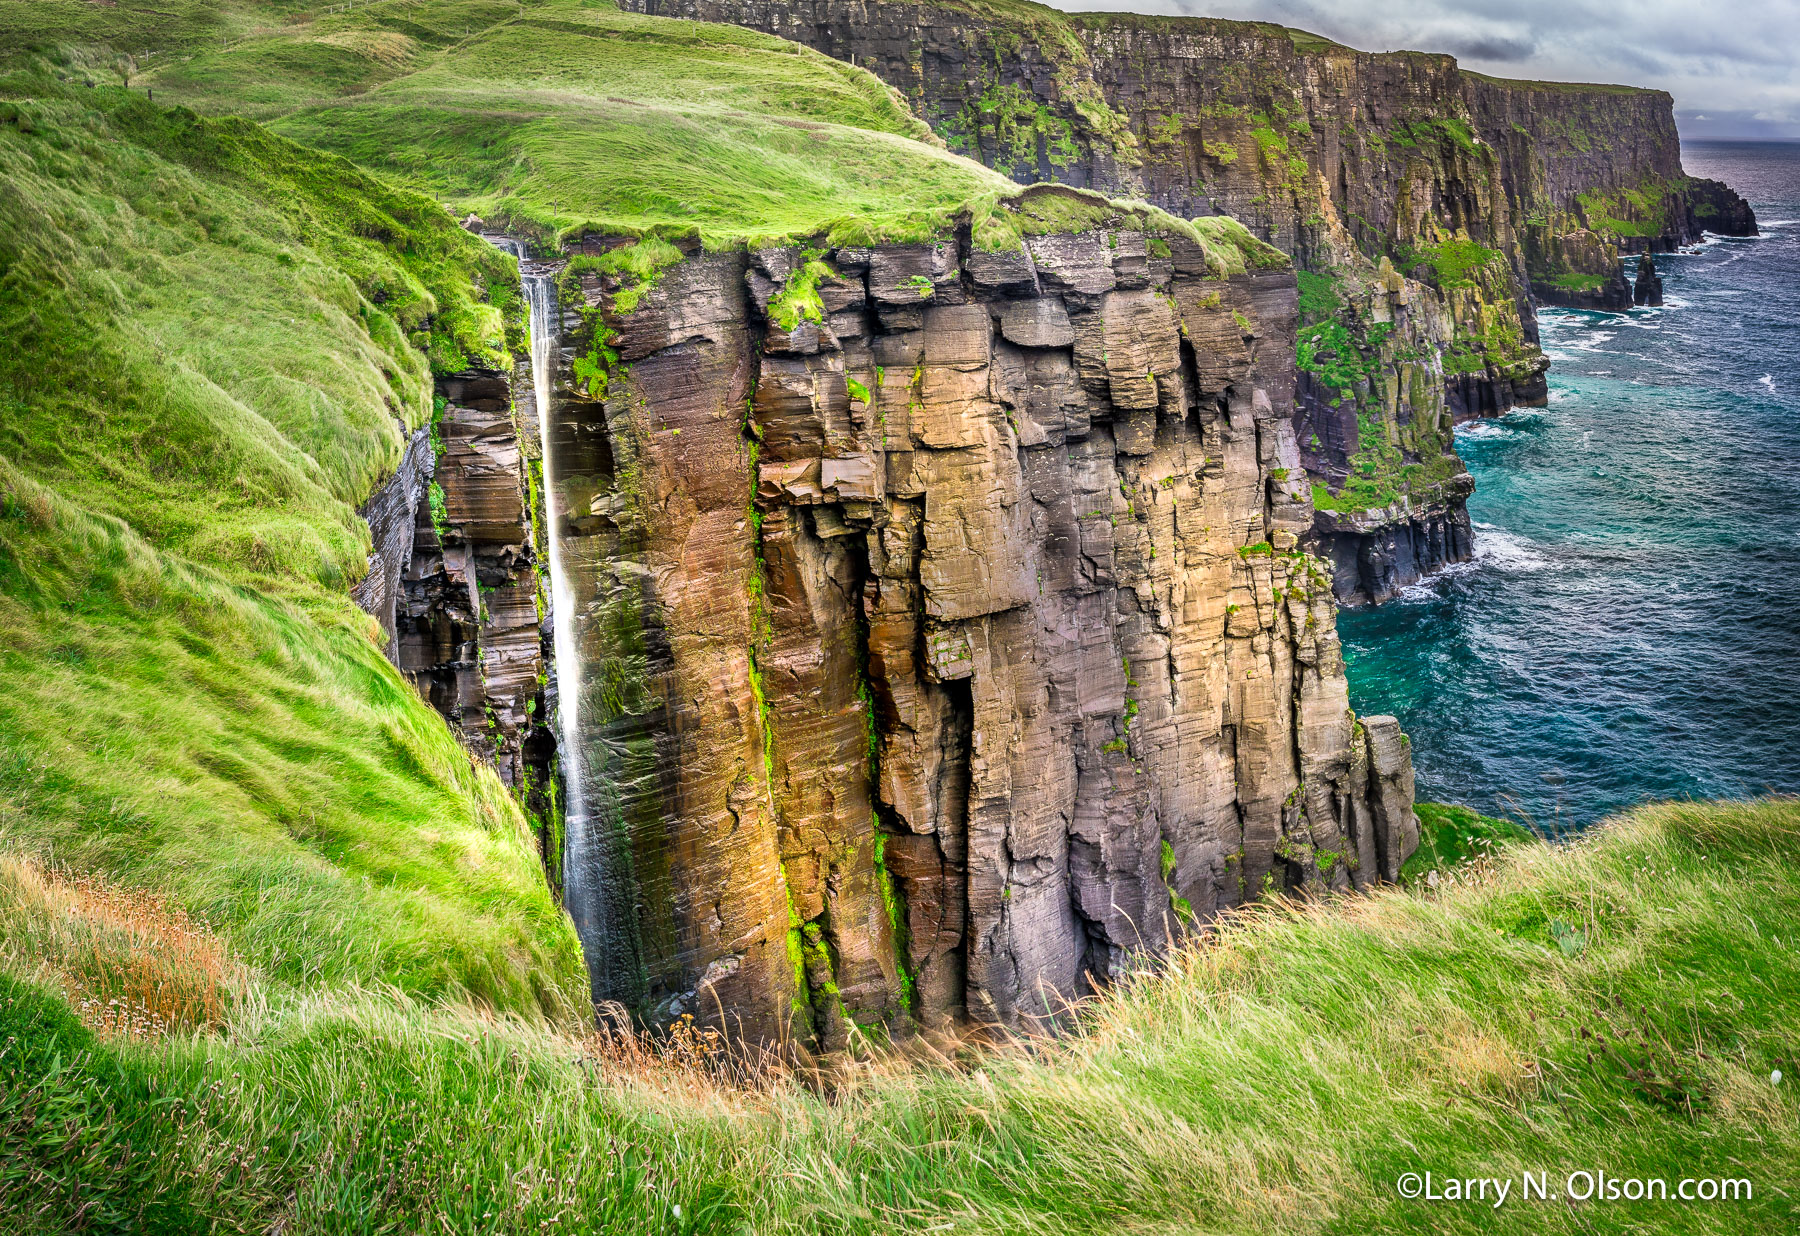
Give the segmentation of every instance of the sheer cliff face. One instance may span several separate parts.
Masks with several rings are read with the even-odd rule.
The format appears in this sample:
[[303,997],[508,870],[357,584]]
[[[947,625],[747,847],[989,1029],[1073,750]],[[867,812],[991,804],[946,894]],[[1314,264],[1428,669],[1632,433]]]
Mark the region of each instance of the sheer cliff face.
[[[596,276],[582,275],[562,373],[589,347],[608,375],[558,393],[552,430],[570,510],[565,556],[579,561],[577,623],[587,683],[582,701],[597,851],[584,857],[605,896],[595,995],[666,1017],[691,1012],[826,1049],[845,1045],[858,1026],[1032,1021],[1166,945],[1184,926],[1273,889],[1351,888],[1393,875],[1415,843],[1409,750],[1393,721],[1349,713],[1328,568],[1297,547],[1313,518],[1290,417],[1296,285],[1289,270],[1223,265],[1192,239],[1102,229],[1029,239],[1027,251],[993,254],[957,244],[695,256],[663,273],[624,314]],[[782,301],[823,263],[816,322]]]
[[[1334,561],[1340,600],[1379,601],[1441,564],[1468,557],[1467,484],[1448,433],[1421,436],[1391,414],[1425,402],[1460,420],[1544,402],[1545,387],[1532,300],[1616,310],[1633,302],[1618,254],[1755,226],[1729,188],[1683,177],[1668,95],[1631,89],[1502,82],[1461,71],[1447,55],[1361,53],[1303,33],[1253,23],[1111,14],[1068,15],[1020,4],[1000,13],[937,3],[824,0],[625,0],[640,12],[736,23],[777,34],[872,69],[901,90],[951,147],[1025,182],[1058,181],[1149,201],[1182,216],[1228,214],[1292,255],[1304,269],[1344,282],[1329,320],[1308,315],[1302,327],[1338,326],[1301,358],[1302,384],[1359,431],[1399,446],[1399,453],[1330,450],[1328,433],[1304,461],[1334,510],[1308,538]],[[1411,320],[1384,335],[1381,299],[1397,272]]]

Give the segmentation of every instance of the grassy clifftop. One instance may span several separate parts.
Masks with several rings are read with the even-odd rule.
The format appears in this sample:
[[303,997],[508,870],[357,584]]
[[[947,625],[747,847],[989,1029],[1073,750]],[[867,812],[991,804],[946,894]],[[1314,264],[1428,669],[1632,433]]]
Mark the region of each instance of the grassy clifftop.
[[[572,234],[695,236],[709,248],[829,237],[833,243],[910,242],[943,237],[964,214],[976,216],[978,240],[1015,246],[1021,229],[1077,230],[1118,213],[1099,197],[1053,221],[1001,218],[997,227],[980,227],[1020,186],[974,161],[949,153],[897,94],[874,75],[784,40],[739,28],[625,14],[607,0],[380,0],[356,6],[294,5],[277,20],[258,4],[221,4],[217,19],[231,29],[216,39],[193,37],[184,25],[143,15],[109,46],[46,46],[37,53],[74,80],[122,81],[206,113],[255,116],[279,133],[425,191],[456,212],[554,240]],[[1238,230],[1194,236],[1218,252],[1224,267],[1275,259]],[[1139,207],[1158,228],[1190,231],[1182,221]],[[157,49],[127,62],[115,48],[135,42]]]
[[[706,1041],[687,1035],[659,1058],[613,1043],[482,1021],[396,999],[328,997],[270,1012],[253,997],[221,1000],[227,1036],[98,1039],[70,1016],[55,986],[92,987],[49,922],[71,904],[105,930],[109,903],[16,866],[0,866],[11,969],[34,980],[0,980],[0,1049],[24,1084],[0,1096],[0,1130],[29,1105],[73,1119],[15,1156],[66,1188],[61,1216],[84,1200],[105,1215],[153,1207],[163,1230],[357,1231],[754,1233],[1495,1232],[1737,1233],[1795,1226],[1800,1107],[1791,1079],[1800,1056],[1800,806],[1782,802],[1646,808],[1567,847],[1523,845],[1455,873],[1430,894],[1393,892],[1319,907],[1269,906],[1175,956],[1166,971],[1090,1004],[1069,1038],[962,1056],[960,1068],[887,1060],[846,1067],[825,1096],[779,1074],[743,1090],[714,1079]],[[1727,1203],[1522,1201],[1519,1174],[1545,1172],[1557,1194],[1576,1169],[1626,1178],[1747,1178],[1753,1196]],[[1507,1204],[1403,1201],[1393,1182],[1421,1173],[1512,1178]],[[144,952],[176,946],[165,929]]]
[[552,0],[523,4],[414,3],[386,0],[337,15],[314,9],[223,48],[168,60],[143,82],[202,109],[263,115],[276,130],[424,188],[459,210],[547,233],[591,227],[609,233],[697,231],[710,243],[811,234],[851,218],[877,236],[908,240],[938,233],[970,200],[1014,187],[977,163],[946,154],[893,91],[866,72],[781,40],[744,30],[629,15],[594,0]]

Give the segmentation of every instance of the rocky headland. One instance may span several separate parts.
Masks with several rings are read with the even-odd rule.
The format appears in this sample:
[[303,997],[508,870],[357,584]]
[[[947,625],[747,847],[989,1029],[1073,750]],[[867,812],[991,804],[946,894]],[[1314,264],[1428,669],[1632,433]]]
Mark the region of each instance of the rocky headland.
[[[548,412],[562,560],[570,569],[581,672],[581,753],[590,846],[567,856],[571,885],[595,889],[588,953],[596,997],[663,1021],[688,1013],[828,1051],[865,1032],[1048,1020],[1224,909],[1276,892],[1346,890],[1393,878],[1416,844],[1409,745],[1392,718],[1356,718],[1348,708],[1330,568],[1301,545],[1315,518],[1293,419],[1297,284],[1287,258],[1225,219],[1201,230],[1083,192],[1031,189],[998,217],[1029,232],[1011,248],[982,248],[972,227],[933,243],[678,253],[646,280],[622,273],[626,238],[577,237],[559,279],[562,334]],[[532,742],[509,723],[533,697],[540,644],[519,640],[512,608],[493,604],[536,537],[525,509],[536,448],[481,418],[500,374],[446,380],[440,512],[418,499],[397,644],[403,666],[475,744],[521,767]]]
[[[1454,424],[1545,398],[1533,303],[1559,294],[1633,300],[1619,254],[1692,240],[1729,191],[1681,177],[1666,96],[1633,90],[1521,86],[1462,73],[1447,57],[1366,55],[1269,27],[1084,17],[1017,38],[952,6],[880,5],[844,20],[827,4],[817,25],[796,27],[792,9],[692,11],[761,26],[884,73],[946,142],[1019,180],[1062,180],[967,208],[924,243],[706,243],[675,228],[649,238],[585,227],[536,243],[559,337],[545,373],[442,375],[436,491],[412,508],[413,550],[397,612],[401,664],[470,741],[538,793],[547,863],[581,924],[595,1000],[663,1024],[688,1013],[752,1036],[834,1051],[871,1032],[1040,1022],[1169,948],[1189,927],[1270,892],[1309,894],[1391,880],[1417,843],[1409,745],[1393,720],[1352,715],[1334,625],[1337,604],[1379,601],[1473,548]],[[489,604],[556,536],[570,594],[531,641],[526,610]],[[572,677],[548,664],[557,622],[580,664]],[[566,848],[557,784],[584,783]],[[556,768],[550,714],[569,708],[577,720]]]

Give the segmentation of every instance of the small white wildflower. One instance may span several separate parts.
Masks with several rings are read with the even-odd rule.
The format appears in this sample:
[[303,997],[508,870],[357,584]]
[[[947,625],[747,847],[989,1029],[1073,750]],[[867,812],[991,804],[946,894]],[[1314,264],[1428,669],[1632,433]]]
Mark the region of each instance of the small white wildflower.
[[[674,1204],[672,1208],[674,1217],[678,1220],[682,1217],[682,1211],[679,1204]],[[1777,1074],[1777,1079],[1779,1078],[1779,1074]]]
[[1772,1071],[1770,1078],[1772,1085],[1779,1085],[1783,1077],[1781,1070],[1777,1069]]

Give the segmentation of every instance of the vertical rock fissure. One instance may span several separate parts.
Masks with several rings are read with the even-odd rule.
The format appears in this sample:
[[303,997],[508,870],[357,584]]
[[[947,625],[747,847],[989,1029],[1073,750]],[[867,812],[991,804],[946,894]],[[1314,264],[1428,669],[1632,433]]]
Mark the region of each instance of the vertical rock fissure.
[[851,605],[855,646],[856,692],[866,734],[866,778],[871,809],[870,826],[872,836],[874,876],[887,922],[898,1007],[903,1024],[916,1024],[918,1015],[915,968],[911,954],[911,937],[905,888],[886,862],[889,837],[901,831],[892,811],[881,799],[881,763],[885,721],[870,673],[870,640],[869,593],[873,580],[866,538],[854,538],[849,557],[854,571],[854,588],[847,602]]

